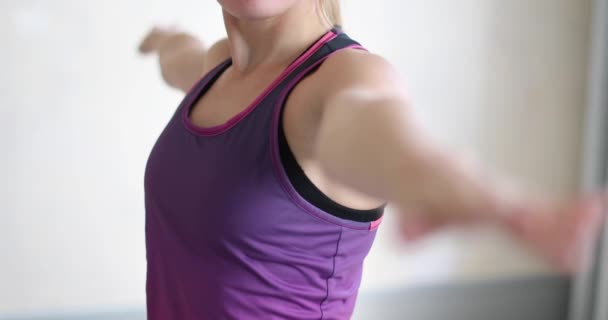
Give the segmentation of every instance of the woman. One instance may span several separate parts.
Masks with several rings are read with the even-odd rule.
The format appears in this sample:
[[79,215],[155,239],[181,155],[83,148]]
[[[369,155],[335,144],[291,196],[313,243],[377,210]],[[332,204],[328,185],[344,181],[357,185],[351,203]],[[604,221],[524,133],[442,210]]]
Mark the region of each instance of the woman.
[[452,154],[447,153],[422,134],[414,122],[402,83],[393,68],[381,57],[366,51],[340,29],[338,0],[220,0],[228,37],[208,48],[190,34],[170,29],[154,28],[139,46],[143,53],[158,53],[163,77],[169,85],[188,93],[154,145],[147,163],[145,178],[147,269],[147,303],[149,319],[348,319],[352,313],[361,277],[362,263],[372,244],[386,202],[398,207],[405,235],[413,240],[439,227],[456,223],[489,222],[504,225],[564,271],[573,271],[583,235],[593,235],[598,224],[599,197],[582,197],[563,206],[510,194]]

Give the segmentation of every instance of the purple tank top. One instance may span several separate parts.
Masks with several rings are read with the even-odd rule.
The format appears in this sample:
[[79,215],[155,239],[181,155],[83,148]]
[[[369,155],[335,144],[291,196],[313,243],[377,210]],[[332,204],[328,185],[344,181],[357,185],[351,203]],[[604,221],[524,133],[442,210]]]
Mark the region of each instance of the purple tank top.
[[277,139],[279,116],[287,95],[303,77],[311,72],[331,54],[345,48],[362,48],[339,29],[332,29],[302,54],[246,109],[222,125],[202,128],[195,125],[189,120],[189,112],[194,103],[232,62],[228,59],[206,74],[188,93],[158,138],[148,158],[145,173],[146,244],[147,270],[146,288],[148,320],[201,319],[349,319],[352,313],[361,279],[363,261],[371,248],[380,219],[372,222],[360,222],[339,218],[313,205],[296,192],[281,164]]

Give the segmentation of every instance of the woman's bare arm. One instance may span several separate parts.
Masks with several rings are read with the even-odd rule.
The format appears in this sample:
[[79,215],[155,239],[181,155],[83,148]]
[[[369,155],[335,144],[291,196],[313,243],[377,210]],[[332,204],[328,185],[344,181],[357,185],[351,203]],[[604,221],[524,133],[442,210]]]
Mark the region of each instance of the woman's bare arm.
[[217,42],[208,49],[202,41],[188,33],[171,28],[165,28],[155,27],[148,33],[142,41],[139,47],[139,51],[144,54],[149,54],[154,53],[158,54],[161,73],[167,84],[184,92],[187,92],[201,76],[230,55],[227,39],[223,39]]
[[431,226],[467,222],[490,221],[505,225],[527,243],[538,249],[561,268],[567,271],[577,267],[576,253],[580,251],[582,235],[596,232],[599,213],[598,207],[603,197],[580,198],[568,203],[552,203],[530,196],[515,196],[487,174],[482,167],[463,161],[463,157],[443,147],[424,134],[415,121],[407,98],[403,91],[403,83],[392,67],[380,57],[360,52],[343,52],[328,60],[318,72],[327,83],[321,118],[315,142],[315,155],[325,173],[343,183],[373,196],[386,199],[400,209],[400,216],[407,222]]

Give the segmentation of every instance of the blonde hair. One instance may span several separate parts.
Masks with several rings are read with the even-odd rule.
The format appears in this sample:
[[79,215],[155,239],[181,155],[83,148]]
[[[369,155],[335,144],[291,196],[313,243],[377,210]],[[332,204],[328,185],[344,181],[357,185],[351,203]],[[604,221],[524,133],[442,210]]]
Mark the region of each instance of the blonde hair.
[[340,0],[319,0],[320,7],[321,13],[324,19],[334,26],[342,26],[342,20],[340,8]]

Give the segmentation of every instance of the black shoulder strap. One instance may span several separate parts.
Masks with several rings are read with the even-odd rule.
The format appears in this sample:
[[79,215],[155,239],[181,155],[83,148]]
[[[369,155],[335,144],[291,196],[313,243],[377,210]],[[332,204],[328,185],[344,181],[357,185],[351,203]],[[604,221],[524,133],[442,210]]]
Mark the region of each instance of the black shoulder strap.
[[[278,136],[279,149],[281,160],[288,176],[292,184],[298,193],[308,201],[317,207],[336,217],[348,220],[362,222],[368,222],[377,221],[383,214],[385,205],[368,210],[359,210],[346,207],[334,201],[317,188],[309,179],[306,175],[293,154],[286,139],[282,121],[285,101],[279,101],[280,107],[279,113]],[[286,78],[289,78],[279,85],[279,91],[291,90],[302,77],[313,70],[312,66],[318,66],[320,61],[333,52],[351,46],[360,46],[359,43],[349,38],[345,33],[333,31],[338,35],[323,45]],[[282,95],[278,99],[283,99],[286,97]]]
[[331,30],[338,35],[337,36],[324,44],[306,60],[302,63],[294,70],[291,73],[287,78],[291,78],[295,75],[299,74],[303,71],[307,69],[312,65],[316,64],[318,61],[323,59],[333,52],[347,47],[356,46],[362,46],[358,42],[352,39],[338,27],[336,27]]

